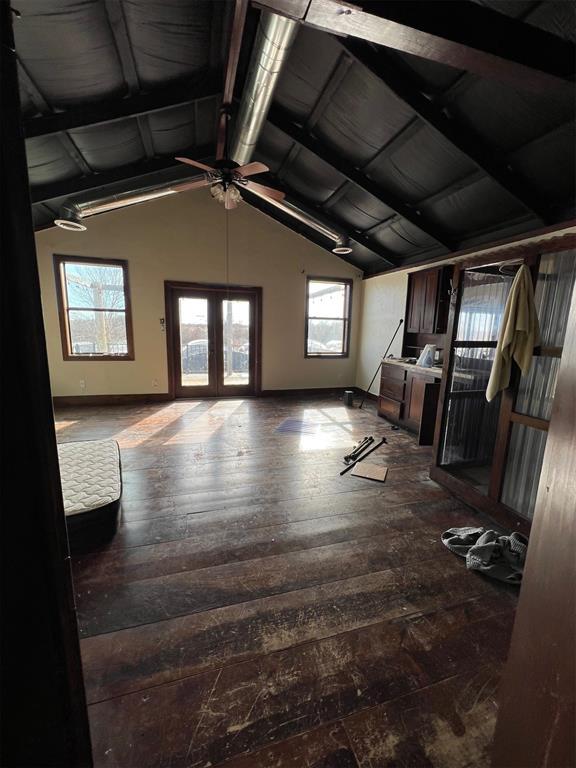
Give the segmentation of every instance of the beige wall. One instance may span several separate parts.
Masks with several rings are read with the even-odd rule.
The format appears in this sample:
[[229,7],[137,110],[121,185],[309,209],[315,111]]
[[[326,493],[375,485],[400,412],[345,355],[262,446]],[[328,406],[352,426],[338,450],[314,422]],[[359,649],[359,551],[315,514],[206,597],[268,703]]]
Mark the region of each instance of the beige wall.
[[[38,233],[36,238],[52,388],[52,395],[136,394],[168,391],[165,333],[161,331],[160,318],[164,317],[164,280],[225,283],[224,208],[211,199],[208,191],[202,190],[128,208],[87,220],[88,230],[82,234],[54,228]],[[229,217],[230,231],[229,283],[263,287],[263,389],[278,389],[352,386],[355,380],[357,340],[360,314],[361,272],[245,204],[241,204]],[[57,312],[52,257],[54,253],[105,258],[124,258],[129,262],[136,359],[132,362],[63,361]],[[305,275],[354,278],[351,353],[349,359],[337,360],[304,359]]]
[[[398,272],[365,280],[363,284],[363,299],[361,311],[360,336],[357,354],[357,365],[356,386],[364,389],[368,386],[397,326],[400,319],[404,319],[406,304],[408,280],[408,274]],[[401,327],[388,353],[400,357],[402,349],[403,328]],[[377,394],[379,390],[379,378],[377,377],[370,391]]]

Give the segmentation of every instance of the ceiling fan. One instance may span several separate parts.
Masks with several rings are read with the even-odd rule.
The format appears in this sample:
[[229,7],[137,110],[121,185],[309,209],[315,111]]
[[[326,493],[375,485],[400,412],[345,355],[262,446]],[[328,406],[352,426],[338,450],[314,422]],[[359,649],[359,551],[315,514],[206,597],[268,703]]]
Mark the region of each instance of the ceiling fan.
[[191,159],[180,157],[176,157],[178,161],[192,166],[204,171],[202,175],[188,184],[178,185],[181,191],[209,186],[213,197],[224,205],[227,210],[236,208],[241,200],[240,188],[245,188],[272,200],[283,201],[285,193],[251,180],[247,177],[270,171],[265,164],[258,162],[252,162],[242,166],[227,158],[216,161],[216,168]]

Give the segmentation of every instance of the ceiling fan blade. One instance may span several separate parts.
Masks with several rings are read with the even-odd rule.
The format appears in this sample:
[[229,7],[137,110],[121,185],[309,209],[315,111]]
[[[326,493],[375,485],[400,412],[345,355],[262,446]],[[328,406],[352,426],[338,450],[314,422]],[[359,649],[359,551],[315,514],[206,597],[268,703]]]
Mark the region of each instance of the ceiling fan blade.
[[231,210],[237,208],[237,203],[234,199],[232,195],[232,187],[228,187],[225,193],[225,210]]
[[174,184],[174,187],[180,192],[184,192],[190,190],[204,187],[209,186],[215,182],[205,175],[189,182],[185,182]]
[[280,201],[284,200],[285,196],[285,193],[279,190],[251,181],[246,181],[244,185],[248,190],[260,194],[273,200]]
[[191,159],[180,157],[176,157],[175,160],[192,166],[203,170],[209,172],[215,172],[217,169],[197,161]]
[[234,170],[235,173],[241,175],[239,176],[245,177],[261,173],[268,172],[269,168],[265,164],[258,162],[253,162],[235,169]]

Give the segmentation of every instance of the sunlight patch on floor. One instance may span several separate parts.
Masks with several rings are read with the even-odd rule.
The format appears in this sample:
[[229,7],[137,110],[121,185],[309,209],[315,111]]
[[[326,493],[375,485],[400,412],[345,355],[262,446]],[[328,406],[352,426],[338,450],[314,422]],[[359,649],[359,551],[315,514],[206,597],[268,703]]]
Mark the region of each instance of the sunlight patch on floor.
[[177,434],[164,441],[163,445],[177,445],[190,444],[202,442],[212,436],[225,425],[226,421],[245,404],[243,399],[227,399],[223,400],[214,401],[207,410],[200,415],[188,426],[180,426]]
[[151,415],[139,420],[114,436],[121,448],[133,448],[141,445],[157,435],[182,417],[201,405],[200,401],[186,403],[180,402],[173,403],[153,412]]

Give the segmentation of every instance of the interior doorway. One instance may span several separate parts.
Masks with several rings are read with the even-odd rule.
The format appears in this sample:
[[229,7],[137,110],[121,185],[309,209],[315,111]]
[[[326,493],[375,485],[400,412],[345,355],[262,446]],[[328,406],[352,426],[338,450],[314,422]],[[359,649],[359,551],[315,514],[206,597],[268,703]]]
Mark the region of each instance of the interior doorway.
[[249,287],[166,282],[166,327],[168,351],[170,390],[174,397],[192,398],[203,397],[249,396],[259,394],[261,385],[261,288]]

